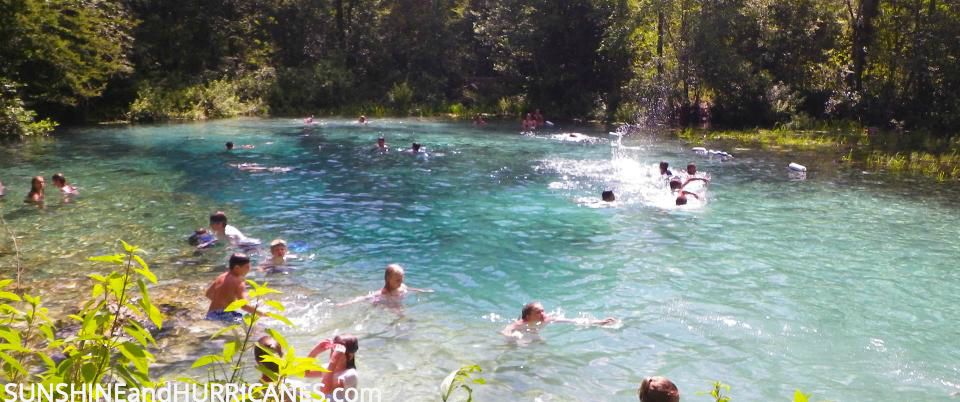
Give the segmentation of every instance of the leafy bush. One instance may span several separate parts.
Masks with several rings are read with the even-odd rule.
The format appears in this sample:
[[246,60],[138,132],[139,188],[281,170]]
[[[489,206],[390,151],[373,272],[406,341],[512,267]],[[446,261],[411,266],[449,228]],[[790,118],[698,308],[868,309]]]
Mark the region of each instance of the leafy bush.
[[24,103],[17,93],[17,84],[0,78],[0,138],[9,137],[18,138],[36,136],[43,136],[49,134],[58,124],[50,119],[43,119],[36,122],[36,113],[25,108]]
[[414,97],[414,92],[410,85],[405,81],[399,83],[395,83],[392,88],[388,91],[387,96],[388,100],[399,114],[404,115],[408,113]]
[[196,85],[180,88],[171,88],[163,85],[145,84],[139,90],[136,99],[131,103],[127,115],[128,119],[132,121],[194,120],[234,117],[244,115],[267,114],[268,108],[261,97],[253,98],[242,97],[241,93],[258,94],[263,88],[245,86],[240,84],[252,85],[255,78],[245,78],[238,80],[219,79]]

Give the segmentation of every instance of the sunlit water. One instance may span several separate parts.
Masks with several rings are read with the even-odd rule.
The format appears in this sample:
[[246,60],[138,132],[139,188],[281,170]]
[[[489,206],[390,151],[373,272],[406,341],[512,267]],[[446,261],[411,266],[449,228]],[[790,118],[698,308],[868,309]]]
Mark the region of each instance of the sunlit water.
[[[489,384],[475,387],[480,401],[635,401],[635,389],[644,376],[658,374],[673,378],[689,401],[709,398],[695,395],[717,379],[733,385],[734,401],[786,401],[798,387],[821,401],[948,401],[960,388],[960,310],[958,306],[960,210],[955,186],[861,172],[807,155],[728,150],[738,157],[726,163],[693,155],[684,144],[650,134],[626,136],[620,145],[602,129],[560,127],[538,135],[519,135],[513,126],[477,128],[455,123],[382,120],[362,127],[345,120],[326,120],[311,129],[294,120],[235,120],[196,124],[69,130],[50,142],[0,147],[0,178],[9,190],[0,207],[10,227],[20,236],[27,277],[55,307],[72,306],[88,291],[78,279],[98,268],[81,257],[115,251],[119,237],[145,248],[166,294],[194,307],[187,320],[199,319],[206,310],[202,290],[222,269],[229,251],[222,247],[196,256],[184,240],[213,210],[225,210],[236,227],[264,241],[283,236],[300,258],[289,275],[252,275],[285,291],[283,299],[297,328],[285,331],[301,354],[322,338],[347,332],[360,336],[358,363],[362,387],[380,388],[386,401],[437,400],[437,386],[448,372],[464,364],[479,363]],[[537,343],[509,343],[497,333],[531,300],[542,300],[548,310],[570,317],[618,317],[613,327],[548,326]],[[402,313],[362,304],[336,309],[332,305],[381,287],[384,266],[392,261],[406,266],[408,285],[435,289],[435,293],[409,297]],[[692,160],[712,176],[707,203],[676,209],[656,173],[659,160],[670,160],[675,170]],[[192,320],[180,334],[163,343],[161,373],[177,377],[197,356],[218,346],[204,340],[216,327]],[[45,210],[20,203],[34,174],[49,177],[62,170],[82,194],[65,204],[49,188]],[[6,233],[0,245],[2,277],[13,277],[13,248]],[[806,181],[790,176],[785,167],[792,160],[812,165]],[[415,141],[424,143],[429,157],[395,152]],[[244,171],[231,166],[244,162],[291,171]],[[380,133],[394,149],[385,155],[371,150]],[[619,200],[611,205],[596,201],[603,189],[614,189]],[[256,145],[256,149],[224,152],[225,141]],[[586,132],[593,141],[568,141],[557,133]]]

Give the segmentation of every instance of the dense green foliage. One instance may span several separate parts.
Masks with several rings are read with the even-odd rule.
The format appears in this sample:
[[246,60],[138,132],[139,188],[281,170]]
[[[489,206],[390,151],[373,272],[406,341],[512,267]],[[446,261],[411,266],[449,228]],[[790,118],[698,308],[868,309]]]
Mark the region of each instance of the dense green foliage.
[[21,83],[14,96],[4,95],[4,109],[20,100],[42,117],[98,119],[124,117],[135,120],[212,118],[245,114],[360,113],[489,112],[511,115],[542,107],[549,116],[689,125],[707,121],[720,126],[769,126],[780,123],[847,119],[889,128],[920,127],[949,135],[960,119],[960,3],[943,0],[566,0],[428,0],[195,0],[180,2],[157,0],[0,0],[0,80]]

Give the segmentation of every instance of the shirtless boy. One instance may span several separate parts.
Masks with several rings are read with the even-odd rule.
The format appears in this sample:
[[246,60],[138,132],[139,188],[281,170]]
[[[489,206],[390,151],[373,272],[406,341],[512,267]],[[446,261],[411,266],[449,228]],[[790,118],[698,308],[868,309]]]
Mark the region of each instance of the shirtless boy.
[[[206,320],[241,323],[243,315],[236,311],[228,312],[224,311],[230,304],[239,299],[246,299],[246,290],[245,277],[250,270],[250,258],[244,253],[235,253],[230,257],[228,270],[217,277],[211,284],[206,292],[206,296],[211,302],[206,316]],[[251,314],[263,314],[258,312],[251,305],[245,305],[241,309]]]

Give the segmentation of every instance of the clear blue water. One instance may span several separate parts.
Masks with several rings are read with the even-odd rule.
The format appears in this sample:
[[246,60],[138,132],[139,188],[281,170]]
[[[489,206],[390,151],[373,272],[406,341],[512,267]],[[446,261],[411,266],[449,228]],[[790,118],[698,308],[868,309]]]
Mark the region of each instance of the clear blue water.
[[[299,351],[337,332],[359,335],[361,386],[381,388],[385,401],[436,400],[438,384],[448,372],[468,362],[481,365],[489,384],[476,387],[478,401],[634,401],[636,388],[645,375],[667,375],[679,385],[685,400],[708,400],[696,394],[716,379],[732,384],[734,401],[788,400],[797,387],[819,401],[948,401],[960,388],[960,309],[956,290],[960,280],[960,220],[957,185],[864,172],[822,160],[823,156],[736,150],[737,160],[722,162],[692,155],[683,143],[652,134],[625,137],[621,147],[612,147],[604,129],[562,128],[536,136],[520,136],[513,126],[472,127],[466,124],[408,120],[380,120],[363,127],[346,120],[327,120],[311,129],[294,120],[234,120],[192,124],[66,130],[52,141],[0,147],[0,178],[9,188],[0,212],[21,238],[27,274],[53,303],[69,304],[85,292],[72,283],[94,268],[80,257],[113,251],[113,240],[123,238],[148,250],[156,272],[203,315],[202,289],[223,267],[228,249],[194,255],[183,239],[215,210],[226,210],[233,224],[254,238],[287,238],[300,258],[290,275],[255,276],[285,291],[284,299],[298,328],[286,331]],[[556,324],[543,329],[541,342],[516,345],[496,334],[531,300],[541,300],[548,310],[569,317],[618,317],[621,323],[609,328]],[[678,167],[692,160],[712,176],[707,205],[675,210],[654,177],[660,159]],[[435,289],[436,293],[409,297],[403,315],[362,304],[337,309],[332,305],[381,287],[384,265],[395,262],[406,266],[408,285]],[[32,175],[50,176],[62,170],[82,194],[68,204],[49,194],[45,210],[21,204]],[[395,149],[423,142],[430,157],[371,151],[380,133]],[[0,274],[12,277],[13,258],[9,238],[0,241]],[[232,167],[240,162],[294,168],[288,172],[249,172]],[[793,160],[812,167],[806,181],[790,177],[784,167]],[[594,136],[595,142],[577,144],[550,135],[572,130]],[[611,207],[595,202],[603,188],[614,188],[620,200]],[[190,364],[173,351],[159,354],[172,368]],[[257,146],[253,150],[223,151],[225,141]],[[204,346],[202,333],[187,336],[193,346]]]

